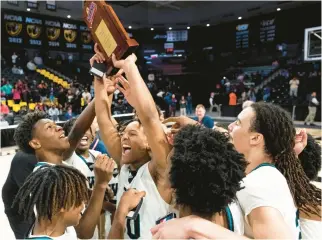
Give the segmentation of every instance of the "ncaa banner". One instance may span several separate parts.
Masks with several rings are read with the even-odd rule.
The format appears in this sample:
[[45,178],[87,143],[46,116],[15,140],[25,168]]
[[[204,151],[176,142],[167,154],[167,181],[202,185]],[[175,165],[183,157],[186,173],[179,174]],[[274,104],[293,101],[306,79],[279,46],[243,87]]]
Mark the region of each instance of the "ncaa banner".
[[91,34],[89,28],[85,25],[79,25],[79,36],[80,34],[79,40],[81,49],[85,51],[93,51],[93,42]]
[[30,46],[36,46],[40,47],[42,46],[43,38],[43,20],[39,18],[27,17],[25,17],[25,21],[26,31],[27,35],[25,35],[26,42],[25,43]]
[[62,27],[64,43],[64,47],[69,50],[77,50],[78,46],[77,41],[77,32],[78,28],[77,24],[68,22],[69,21],[62,21]]
[[3,18],[3,24],[6,30],[2,32],[3,36],[2,38],[4,42],[4,43],[18,45],[22,45],[24,44],[23,37],[24,21],[24,17],[19,14],[4,13],[2,14]]
[[62,43],[63,43],[61,35],[62,35],[61,22],[58,20],[51,20],[48,19],[44,20],[44,23],[46,43],[47,47],[58,49],[62,47]]

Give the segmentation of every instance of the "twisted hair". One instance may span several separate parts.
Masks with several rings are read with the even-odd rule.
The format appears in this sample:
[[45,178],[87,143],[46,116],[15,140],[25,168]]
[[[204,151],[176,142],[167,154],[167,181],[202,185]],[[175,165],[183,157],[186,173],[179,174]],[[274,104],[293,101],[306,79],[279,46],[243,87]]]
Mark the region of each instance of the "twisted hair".
[[209,218],[225,209],[236,197],[237,191],[241,190],[240,183],[245,175],[245,171],[247,163],[242,154],[238,153],[230,142],[228,137],[221,132],[199,126],[190,125],[181,129],[174,139],[174,150],[171,159],[170,179],[171,187],[175,190],[176,200],[176,204],[190,207],[192,213],[202,217]]
[[[295,129],[290,114],[278,106],[267,103],[255,103],[250,106],[255,111],[255,116],[251,124],[250,131],[261,133],[263,135],[265,142],[265,153],[271,157],[276,167],[285,177],[297,207],[305,212],[320,215],[319,208],[321,201],[321,191],[311,184],[302,167],[300,162],[293,149],[295,144]],[[309,206],[314,207],[313,211]]]
[[87,179],[81,172],[74,168],[61,165],[53,165],[55,166],[44,165],[28,176],[23,185],[19,190],[14,200],[13,205],[14,206],[18,205],[19,213],[24,215],[25,219],[27,219],[33,216],[33,208],[36,207],[38,220],[43,219],[47,219],[51,221],[53,216],[59,213],[62,208],[68,210],[73,207],[79,207],[83,202],[87,202],[89,197],[86,183]]
[[308,136],[307,145],[302,152],[298,156],[305,173],[310,180],[314,180],[316,179],[321,168],[321,147],[313,137],[309,134],[307,134]]
[[22,121],[17,127],[15,130],[14,135],[14,139],[20,150],[21,150],[26,153],[33,153],[35,152],[33,148],[29,145],[29,143],[32,139],[33,135],[32,135],[35,124],[40,120],[49,118],[49,115],[44,112],[40,111],[34,111],[36,112],[29,113],[24,116]]

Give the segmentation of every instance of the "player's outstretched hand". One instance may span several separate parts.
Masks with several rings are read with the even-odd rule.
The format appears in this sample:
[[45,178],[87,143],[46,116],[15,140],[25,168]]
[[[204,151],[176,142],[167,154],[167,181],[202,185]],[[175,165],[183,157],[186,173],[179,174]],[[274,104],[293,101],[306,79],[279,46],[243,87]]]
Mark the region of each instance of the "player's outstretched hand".
[[94,166],[95,182],[95,184],[103,185],[107,187],[110,180],[112,179],[114,167],[114,160],[106,155],[101,154],[97,156]]

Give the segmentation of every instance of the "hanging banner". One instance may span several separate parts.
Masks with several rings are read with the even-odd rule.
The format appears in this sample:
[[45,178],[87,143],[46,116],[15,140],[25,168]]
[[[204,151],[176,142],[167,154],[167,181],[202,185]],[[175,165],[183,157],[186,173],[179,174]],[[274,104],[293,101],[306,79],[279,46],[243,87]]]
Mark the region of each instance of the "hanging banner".
[[56,11],[56,1],[54,0],[47,0],[46,3],[46,9],[52,11]]
[[19,45],[24,43],[22,35],[23,35],[23,16],[15,14],[10,14],[4,13],[3,15],[2,13],[3,19],[3,23],[5,27],[4,38],[5,42],[9,44],[19,44]]
[[63,22],[62,25],[64,40],[65,40],[64,45],[67,49],[77,49],[77,40],[76,42],[77,34],[77,24],[65,22]]
[[42,44],[43,26],[43,20],[38,18],[26,17],[25,20],[27,36],[26,37],[27,41],[26,44],[28,44],[32,46],[41,46]]
[[38,1],[36,0],[27,0],[27,8],[38,9]]
[[91,34],[87,26],[85,25],[79,25],[80,41],[80,45],[82,49],[82,50],[89,51],[93,51],[93,43]]
[[48,47],[59,48],[61,45],[60,41],[61,31],[61,25],[60,21],[54,20],[45,20],[45,24],[44,22],[45,28],[46,36]]

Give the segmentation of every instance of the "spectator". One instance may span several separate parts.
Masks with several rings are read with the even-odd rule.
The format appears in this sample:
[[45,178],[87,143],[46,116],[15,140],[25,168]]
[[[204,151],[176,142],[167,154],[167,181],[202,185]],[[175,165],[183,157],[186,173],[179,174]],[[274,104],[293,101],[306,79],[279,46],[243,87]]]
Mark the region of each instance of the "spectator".
[[270,87],[266,86],[265,86],[263,90],[263,101],[267,102],[268,98],[269,100],[270,94],[270,90],[271,92]]
[[28,88],[27,84],[24,84],[22,87],[21,96],[22,94],[22,100],[25,102],[29,103],[29,94],[30,92]]
[[226,90],[226,93],[229,93],[230,89],[231,82],[230,84],[230,82],[227,78],[226,80],[225,86]]
[[65,115],[65,120],[69,120],[73,118],[75,116],[73,112],[72,113],[72,109],[73,108],[69,107]]
[[164,98],[165,101],[167,105],[166,112],[166,116],[170,116],[171,114],[171,96],[172,96],[171,92],[167,92],[165,97]]
[[12,91],[13,97],[13,101],[14,99],[15,104],[19,104],[21,99],[21,93],[15,86]]
[[300,84],[299,80],[295,77],[292,78],[294,79],[291,79],[289,83],[290,85],[290,97],[297,97],[298,89],[298,85]]
[[12,69],[12,73],[15,74],[19,75],[20,73],[19,69],[15,66],[17,65],[13,65]]
[[0,127],[8,127],[9,125],[8,121],[5,120],[7,119],[5,119],[3,114],[1,112],[0,114]]
[[59,120],[58,117],[60,114],[59,115],[59,110],[57,108],[55,104],[54,103],[48,111],[48,113],[51,119],[56,122],[57,121]]
[[237,97],[235,93],[236,92],[231,92],[229,95],[229,105],[232,106],[236,106],[237,104]]
[[73,94],[71,89],[69,89],[67,93],[67,101],[68,103],[72,103],[74,96],[74,94]]
[[54,87],[52,82],[51,85],[51,86],[49,90],[49,98],[51,102],[54,102]]
[[256,96],[255,92],[253,88],[251,88],[248,92],[248,99],[251,101],[256,102]]
[[171,116],[175,116],[176,114],[176,110],[177,100],[174,93],[173,95],[172,93],[172,96],[170,106],[170,114]]
[[18,57],[15,52],[14,52],[11,58],[12,58],[12,64],[15,65],[16,64],[16,60]]
[[186,104],[187,106],[186,102],[185,98],[186,97],[182,96],[180,102],[180,115],[186,116]]
[[65,93],[63,87],[60,87],[59,91],[57,95],[57,100],[59,105],[64,106],[65,106],[66,102],[67,102],[67,98]]
[[200,124],[208,128],[211,128],[211,130],[214,126],[214,122],[211,118],[211,117],[205,115],[206,111],[205,107],[201,104],[200,104],[196,106],[196,110],[195,112],[196,116],[192,118],[200,123],[198,124]]
[[6,81],[6,84],[2,86],[1,87],[1,93],[2,91],[5,95],[6,99],[12,99],[12,91],[13,87],[12,86],[9,82],[10,81]]
[[3,116],[4,116],[8,115],[10,111],[9,110],[8,106],[5,104],[4,105],[1,101],[1,107],[0,111]]
[[316,92],[312,92],[311,96],[309,100],[309,104],[308,108],[309,112],[305,120],[304,121],[304,125],[306,125],[308,124],[312,126],[315,126],[314,121],[314,119],[316,115],[316,110],[319,103],[316,97]]
[[85,106],[89,104],[91,100],[91,95],[86,87],[85,90],[82,94],[82,98],[84,99]]
[[190,92],[189,91],[186,99],[187,103],[187,114],[190,115],[192,114],[192,97]]

